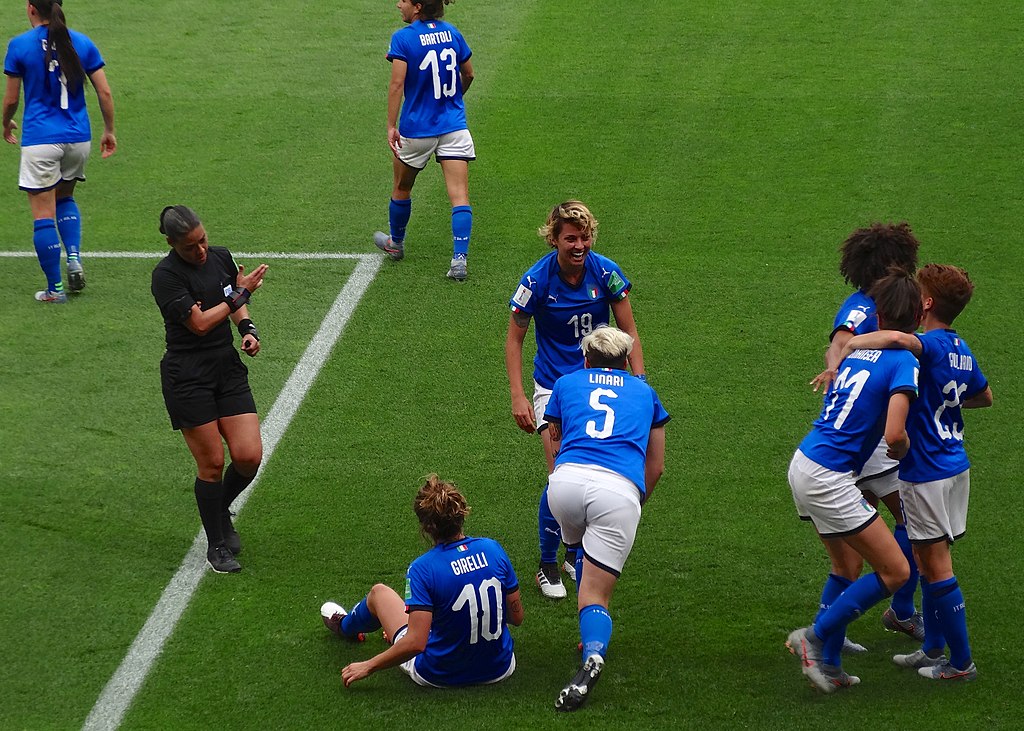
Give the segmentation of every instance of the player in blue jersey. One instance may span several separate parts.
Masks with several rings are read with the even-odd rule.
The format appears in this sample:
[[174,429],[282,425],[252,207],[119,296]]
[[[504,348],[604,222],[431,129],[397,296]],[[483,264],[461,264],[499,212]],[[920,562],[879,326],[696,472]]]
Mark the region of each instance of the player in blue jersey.
[[[528,433],[540,431],[546,460],[546,475],[554,469],[554,451],[543,416],[551,390],[559,377],[582,368],[584,363],[580,345],[582,338],[601,325],[609,324],[610,313],[614,315],[615,323],[633,338],[635,344],[629,358],[632,373],[644,375],[643,355],[628,295],[632,286],[617,264],[591,250],[597,234],[598,222],[583,202],[571,200],[554,207],[539,233],[553,249],[526,272],[510,301],[511,313],[505,347],[506,368],[510,384],[512,414],[519,428]],[[537,582],[545,598],[559,599],[567,596],[556,560],[561,537],[559,528],[549,509],[546,486],[540,500],[538,519],[540,558]],[[522,375],[523,344],[532,319],[535,323],[536,354],[534,361],[532,404],[525,394]],[[563,567],[570,576],[574,576],[575,556],[569,550]]]
[[627,372],[627,361],[634,339],[615,327],[600,327],[582,339],[585,368],[557,379],[545,411],[552,440],[559,448],[549,485],[548,500],[567,544],[577,549],[578,607],[583,662],[575,677],[561,690],[554,706],[561,711],[575,711],[588,699],[603,670],[613,626],[608,603],[632,546],[641,515],[641,506],[647,502],[664,469],[665,442],[664,427],[670,418],[651,386]]
[[[811,626],[792,631],[785,645],[802,660],[803,674],[822,692],[828,693],[860,682],[842,670],[840,656],[848,623],[906,583],[911,569],[897,542],[855,483],[883,433],[890,459],[901,459],[909,447],[905,418],[917,393],[918,361],[907,351],[881,350],[857,350],[841,362],[821,413],[791,459],[788,478],[799,517],[812,521],[834,564],[839,550],[853,549],[876,570],[846,586]],[[917,327],[921,316],[920,290],[910,274],[896,268],[870,290],[880,320],[888,327],[910,333]]]
[[[968,640],[964,597],[953,572],[950,545],[965,534],[970,483],[969,462],[964,446],[964,427],[960,409],[992,406],[992,392],[970,349],[951,325],[970,301],[974,286],[965,271],[953,266],[929,264],[917,273],[923,297],[924,333],[916,336],[897,332],[879,332],[852,338],[846,347],[904,347],[921,360],[920,399],[912,406],[907,423],[912,446],[900,464],[899,473],[909,535],[920,566],[926,636],[919,651],[893,657],[895,664],[915,668],[927,678],[945,680],[972,680],[978,675]],[[943,654],[948,643],[950,659]]]
[[84,85],[88,78],[96,91],[104,124],[100,145],[104,159],[116,151],[113,97],[103,69],[104,61],[94,43],[84,35],[68,28],[60,0],[28,0],[27,9],[31,30],[11,39],[3,64],[7,80],[2,109],[3,137],[9,144],[17,144],[15,114],[19,104],[21,85],[25,87],[25,107],[22,123],[19,187],[27,192],[34,224],[33,240],[39,262],[47,281],[46,289],[35,293],[36,300],[49,303],[66,303],[67,299],[61,272],[61,240],[67,252],[68,289],[74,293],[85,287],[85,278],[80,259],[81,229],[80,212],[73,196],[76,183],[85,179],[84,171],[91,145],[91,129],[85,102]]
[[[867,292],[894,266],[912,273],[916,266],[919,243],[907,223],[885,224],[877,222],[852,232],[841,246],[840,274],[858,289],[844,301],[835,318],[825,358],[827,368],[811,382],[826,389],[836,375],[843,346],[855,335],[876,331],[878,324],[875,303]],[[911,575],[906,585],[893,593],[890,606],[882,613],[882,625],[890,631],[903,633],[920,641],[923,637],[923,620],[914,603],[918,577],[899,496],[898,463],[886,456],[887,446],[882,439],[861,472],[856,483],[874,507],[883,502],[894,518],[894,534],[911,568]],[[840,547],[833,555],[831,570],[822,591],[818,613],[824,612],[839,593],[859,576],[863,565],[860,555],[851,549]],[[845,649],[864,652],[863,647],[847,639]]]
[[397,7],[408,26],[393,33],[387,56],[392,65],[387,108],[387,138],[393,154],[393,187],[389,207],[390,236],[380,231],[374,233],[374,244],[394,260],[403,259],[407,225],[411,214],[411,194],[417,176],[432,156],[440,163],[452,209],[451,218],[453,253],[447,277],[457,281],[466,280],[467,258],[472,225],[472,212],[468,190],[468,162],[475,159],[475,146],[467,124],[463,96],[474,79],[470,48],[457,28],[443,20],[444,8],[452,0],[398,0]]
[[390,647],[367,661],[350,663],[341,672],[346,687],[381,669],[398,666],[421,686],[440,687],[495,683],[511,676],[516,666],[509,624],[519,626],[525,618],[516,575],[504,550],[495,540],[464,535],[463,522],[471,509],[455,486],[431,474],[416,495],[413,506],[422,531],[435,547],[412,562],[407,573],[404,601],[392,588],[379,583],[348,613],[338,604],[329,601],[320,608],[324,624],[334,633],[352,640],[381,628]]

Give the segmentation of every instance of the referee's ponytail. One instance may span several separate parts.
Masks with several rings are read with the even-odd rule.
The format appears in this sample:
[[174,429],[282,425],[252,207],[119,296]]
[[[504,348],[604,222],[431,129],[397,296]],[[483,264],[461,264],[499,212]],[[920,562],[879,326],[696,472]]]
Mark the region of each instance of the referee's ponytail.
[[188,234],[201,224],[199,217],[191,208],[183,205],[172,205],[164,208],[161,213],[159,231],[167,237],[169,241],[176,242],[183,240]]
[[36,10],[40,18],[48,23],[48,39],[45,62],[49,69],[55,50],[60,70],[63,75],[70,90],[77,91],[84,83],[86,75],[78,54],[74,47],[62,8],[62,0],[29,0],[29,4]]

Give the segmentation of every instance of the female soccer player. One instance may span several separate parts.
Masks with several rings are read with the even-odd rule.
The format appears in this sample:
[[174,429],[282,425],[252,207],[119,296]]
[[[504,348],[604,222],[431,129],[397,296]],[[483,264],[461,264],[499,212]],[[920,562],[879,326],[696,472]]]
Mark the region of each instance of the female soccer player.
[[[198,466],[194,491],[202,524],[208,540],[207,560],[216,573],[236,572],[242,569],[235,557],[241,550],[240,539],[232,524],[229,508],[234,499],[252,482],[262,460],[260,426],[245,367],[234,347],[229,320],[237,326],[243,352],[253,358],[260,350],[259,334],[248,314],[248,298],[261,286],[268,267],[263,263],[249,273],[235,263],[227,248],[209,246],[205,229],[196,213],[185,205],[167,206],[160,215],[160,229],[172,249],[152,273],[152,293],[164,319],[167,351],[160,364],[163,395],[173,429],[180,430]],[[225,472],[223,440],[227,443],[232,462]]]
[[[891,460],[904,457],[910,444],[906,429],[906,418],[917,391],[918,360],[906,351],[856,351],[842,361],[821,413],[791,459],[788,477],[799,517],[811,521],[835,563],[837,550],[852,549],[876,570],[848,584],[811,626],[791,632],[785,645],[802,660],[803,672],[816,688],[827,693],[859,683],[859,679],[842,671],[840,656],[847,624],[906,583],[911,569],[898,544],[856,485],[856,476],[876,448],[881,428]],[[895,268],[870,290],[880,321],[890,328],[912,333],[921,319],[920,290],[910,273]]]
[[[841,246],[840,274],[858,289],[844,301],[836,315],[825,360],[827,368],[812,381],[816,391],[820,385],[826,391],[836,375],[844,345],[855,335],[877,331],[878,325],[875,302],[867,292],[894,266],[912,273],[916,266],[919,243],[907,223],[886,224],[876,223],[852,232]],[[898,462],[886,456],[887,446],[882,439],[859,474],[857,485],[873,505],[883,502],[895,520],[893,533],[910,566],[911,574],[906,584],[893,593],[891,604],[882,614],[882,624],[886,630],[903,633],[920,641],[924,633],[924,621],[914,602],[918,575],[899,495]],[[843,545],[832,553],[831,572],[823,588],[820,604],[822,613],[839,594],[859,576],[863,563],[859,554]],[[845,648],[863,652],[863,647],[847,640]]]
[[604,667],[613,626],[608,603],[632,547],[644,503],[648,500],[664,469],[665,440],[664,427],[670,418],[652,388],[625,370],[633,339],[619,329],[601,326],[582,340],[585,368],[560,378],[555,384],[545,411],[552,442],[560,447],[550,479],[549,498],[551,510],[560,525],[565,542],[579,550],[577,560],[579,624],[583,662],[575,677],[563,688],[554,704],[558,711],[575,711],[587,700]]
[[374,244],[395,261],[403,259],[406,230],[411,214],[411,193],[417,176],[433,154],[441,166],[452,208],[451,218],[453,253],[447,277],[459,281],[467,277],[467,257],[472,225],[472,213],[468,191],[468,162],[475,159],[474,143],[467,126],[463,96],[474,79],[470,48],[456,27],[442,20],[444,9],[452,0],[398,0],[397,7],[406,26],[393,34],[387,56],[392,65],[387,112],[387,139],[393,154],[393,188],[389,208],[390,237],[379,231],[374,234]]
[[437,687],[495,683],[511,676],[516,667],[512,637],[507,624],[519,626],[525,618],[516,576],[504,549],[493,539],[465,536],[462,524],[470,510],[465,499],[455,486],[431,474],[415,496],[413,507],[424,535],[434,544],[433,548],[412,562],[408,569],[404,601],[391,587],[377,583],[349,614],[335,602],[326,602],[320,609],[325,626],[337,635],[352,639],[381,628],[390,647],[367,661],[350,663],[341,672],[346,687],[377,671],[397,665],[419,685]]
[[[526,272],[510,301],[511,313],[505,346],[505,362],[510,385],[512,414],[517,426],[527,433],[541,432],[548,474],[554,470],[554,451],[543,415],[555,381],[562,376],[584,367],[580,341],[599,326],[608,324],[611,311],[618,327],[631,336],[635,342],[628,359],[633,374],[644,377],[643,355],[628,294],[632,285],[615,262],[591,251],[599,224],[588,208],[579,200],[570,200],[554,207],[538,232],[554,250],[543,257]],[[566,594],[557,563],[557,554],[561,537],[559,528],[549,509],[546,486],[541,496],[538,517],[540,565],[536,578],[543,596],[554,599],[564,598]],[[535,320],[536,355],[534,361],[532,406],[524,391],[522,372],[523,345],[531,320]],[[575,556],[568,551],[563,568],[575,579]]]
[[104,62],[94,43],[85,35],[69,29],[59,0],[28,0],[27,13],[32,29],[12,39],[8,46],[3,71],[8,76],[3,102],[2,119],[4,140],[17,145],[15,114],[19,103],[21,84],[25,85],[25,101],[19,186],[27,192],[34,224],[33,240],[39,262],[47,281],[46,289],[36,292],[35,300],[49,303],[67,303],[67,297],[62,280],[60,248],[63,241],[67,256],[68,289],[74,293],[84,288],[85,278],[80,259],[81,229],[80,213],[73,195],[77,181],[85,180],[84,171],[91,146],[91,129],[86,107],[84,89],[86,78],[92,83],[97,95],[104,124],[100,145],[104,159],[116,151],[113,98],[103,70]]

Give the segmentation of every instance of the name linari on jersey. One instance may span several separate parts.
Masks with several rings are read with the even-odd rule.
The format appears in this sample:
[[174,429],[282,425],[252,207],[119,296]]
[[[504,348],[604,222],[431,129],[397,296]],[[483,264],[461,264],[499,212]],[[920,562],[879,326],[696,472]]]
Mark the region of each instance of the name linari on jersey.
[[433,33],[421,34],[420,33],[419,38],[422,46],[435,45],[443,43],[452,43],[452,35],[451,31],[441,31]]
[[589,373],[589,383],[593,384],[615,386],[624,386],[624,376],[605,373],[595,373]]
[[486,555],[482,552],[467,557],[459,558],[450,562],[454,575],[460,575],[483,568],[488,566]]

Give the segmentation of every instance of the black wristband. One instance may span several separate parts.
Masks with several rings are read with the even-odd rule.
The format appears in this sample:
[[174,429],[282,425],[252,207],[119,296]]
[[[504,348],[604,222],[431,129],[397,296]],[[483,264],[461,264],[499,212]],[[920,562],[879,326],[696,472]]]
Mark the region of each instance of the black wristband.
[[244,288],[234,287],[231,291],[225,298],[225,302],[228,304],[231,312],[235,312],[240,308],[248,303],[251,296],[250,290]]
[[246,318],[239,322],[236,327],[240,336],[251,335],[258,341],[260,340],[258,331],[251,319]]

